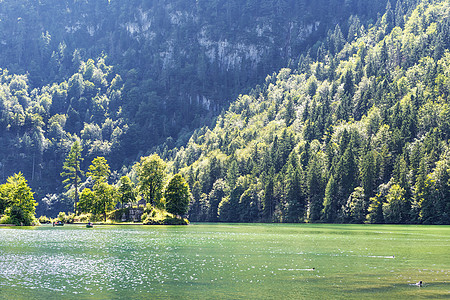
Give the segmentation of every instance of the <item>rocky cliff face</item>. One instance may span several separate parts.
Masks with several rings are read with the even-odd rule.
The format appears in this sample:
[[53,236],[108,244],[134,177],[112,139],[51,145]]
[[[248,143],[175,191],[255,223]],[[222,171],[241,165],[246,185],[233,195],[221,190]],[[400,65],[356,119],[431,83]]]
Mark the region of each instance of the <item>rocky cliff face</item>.
[[[196,10],[182,11],[172,5],[166,5],[163,10],[169,24],[165,33],[169,38],[162,42],[159,54],[163,61],[163,68],[170,68],[174,63],[174,57],[181,55],[190,60],[184,47],[177,47],[180,41],[179,36],[175,36],[170,32],[189,28],[191,37],[189,47],[196,48],[207,57],[209,64],[217,64],[222,71],[228,71],[238,69],[245,63],[253,69],[270,55],[271,51],[275,51],[280,58],[291,58],[298,55],[298,49],[291,49],[305,42],[320,26],[320,20],[308,23],[301,20],[294,21],[288,20],[282,25],[285,34],[280,34],[274,27],[271,21],[266,18],[255,17],[251,25],[231,33],[223,32],[217,32],[216,28],[211,28],[211,24],[205,24],[204,17]],[[161,30],[155,19],[154,10],[140,7],[134,9],[133,18],[126,23],[120,24],[120,28],[126,30],[129,37],[139,43],[154,42]],[[92,32],[92,27],[87,26],[87,31]]]

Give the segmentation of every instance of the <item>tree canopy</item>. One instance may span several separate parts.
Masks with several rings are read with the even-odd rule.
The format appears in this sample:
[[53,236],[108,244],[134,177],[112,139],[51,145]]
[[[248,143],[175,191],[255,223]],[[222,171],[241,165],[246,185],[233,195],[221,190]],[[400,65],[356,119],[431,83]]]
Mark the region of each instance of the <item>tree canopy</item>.
[[156,154],[146,157],[142,157],[139,163],[135,164],[135,169],[137,170],[139,191],[144,195],[145,200],[149,203],[158,207],[162,207],[165,205],[162,201],[163,195],[163,191],[166,178],[166,163]]
[[18,173],[8,178],[5,184],[0,185],[0,215],[4,213],[7,218],[2,220],[2,222],[28,226],[32,225],[35,221],[35,209],[37,205],[30,187],[28,185],[27,181],[21,173]]
[[168,212],[173,214],[182,216],[187,213],[188,205],[190,201],[191,197],[191,193],[190,192],[189,187],[184,178],[179,174],[175,174],[170,180],[164,191],[164,195],[166,203],[166,208]]

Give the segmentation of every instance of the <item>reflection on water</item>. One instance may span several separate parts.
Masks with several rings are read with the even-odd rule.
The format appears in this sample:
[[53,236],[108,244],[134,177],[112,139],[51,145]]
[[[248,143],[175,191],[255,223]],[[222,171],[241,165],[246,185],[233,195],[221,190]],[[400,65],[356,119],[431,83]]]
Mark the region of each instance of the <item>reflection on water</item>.
[[[48,226],[33,228],[0,228],[0,298],[7,299],[64,297],[77,299],[82,298],[132,298],[139,299],[173,297],[216,299],[221,298],[237,299],[304,298],[405,298],[413,296],[432,297],[450,296],[449,278],[450,264],[450,227],[331,225],[232,225],[208,224],[181,227],[97,226],[94,230],[74,225],[55,228]],[[422,288],[409,285],[420,280],[426,283]]]

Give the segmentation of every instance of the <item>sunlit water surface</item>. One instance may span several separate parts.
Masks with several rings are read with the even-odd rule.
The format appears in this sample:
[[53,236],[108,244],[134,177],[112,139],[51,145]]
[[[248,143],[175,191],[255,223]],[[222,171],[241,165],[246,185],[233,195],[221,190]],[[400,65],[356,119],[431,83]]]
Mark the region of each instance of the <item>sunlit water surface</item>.
[[[325,225],[273,225],[197,224],[188,226],[96,226],[92,230],[80,225],[28,227],[0,228],[0,299],[197,299],[365,299],[450,298],[450,226]],[[420,280],[425,284],[421,287],[412,285]]]

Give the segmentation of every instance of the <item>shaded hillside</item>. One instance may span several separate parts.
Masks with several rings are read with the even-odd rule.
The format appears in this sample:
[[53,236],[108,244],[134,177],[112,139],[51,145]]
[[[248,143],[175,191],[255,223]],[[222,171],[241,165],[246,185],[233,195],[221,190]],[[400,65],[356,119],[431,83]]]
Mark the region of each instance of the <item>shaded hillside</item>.
[[107,61],[123,79],[125,84],[123,110],[136,140],[130,149],[135,155],[165,141],[168,137],[185,139],[188,132],[207,122],[240,93],[262,81],[266,75],[289,64],[297,65],[301,54],[309,47],[313,47],[311,56],[315,55],[328,31],[340,23],[344,34],[347,39],[348,18],[353,15],[358,16],[359,25],[367,25],[376,20],[377,12],[385,10],[386,1],[353,0],[347,1],[340,0],[300,1],[248,0],[212,1],[208,0],[144,1],[140,0],[126,1],[79,1],[67,0],[19,1],[5,0],[0,2],[0,67],[14,74],[28,74],[28,83],[32,89],[66,80],[78,71],[79,60],[95,59],[105,54]]
[[450,82],[450,28],[449,23],[450,5],[448,1],[422,1],[407,18],[398,18],[390,6],[373,27],[360,31],[358,39],[344,45],[339,53],[320,56],[318,61],[303,65],[300,69],[286,69],[266,78],[265,84],[240,97],[218,118],[214,128],[205,127],[195,132],[187,146],[172,154],[174,172],[181,170],[187,179],[195,198],[190,206],[189,219],[195,221],[253,222],[257,221],[282,222],[349,222],[450,224],[450,108],[449,104]]

